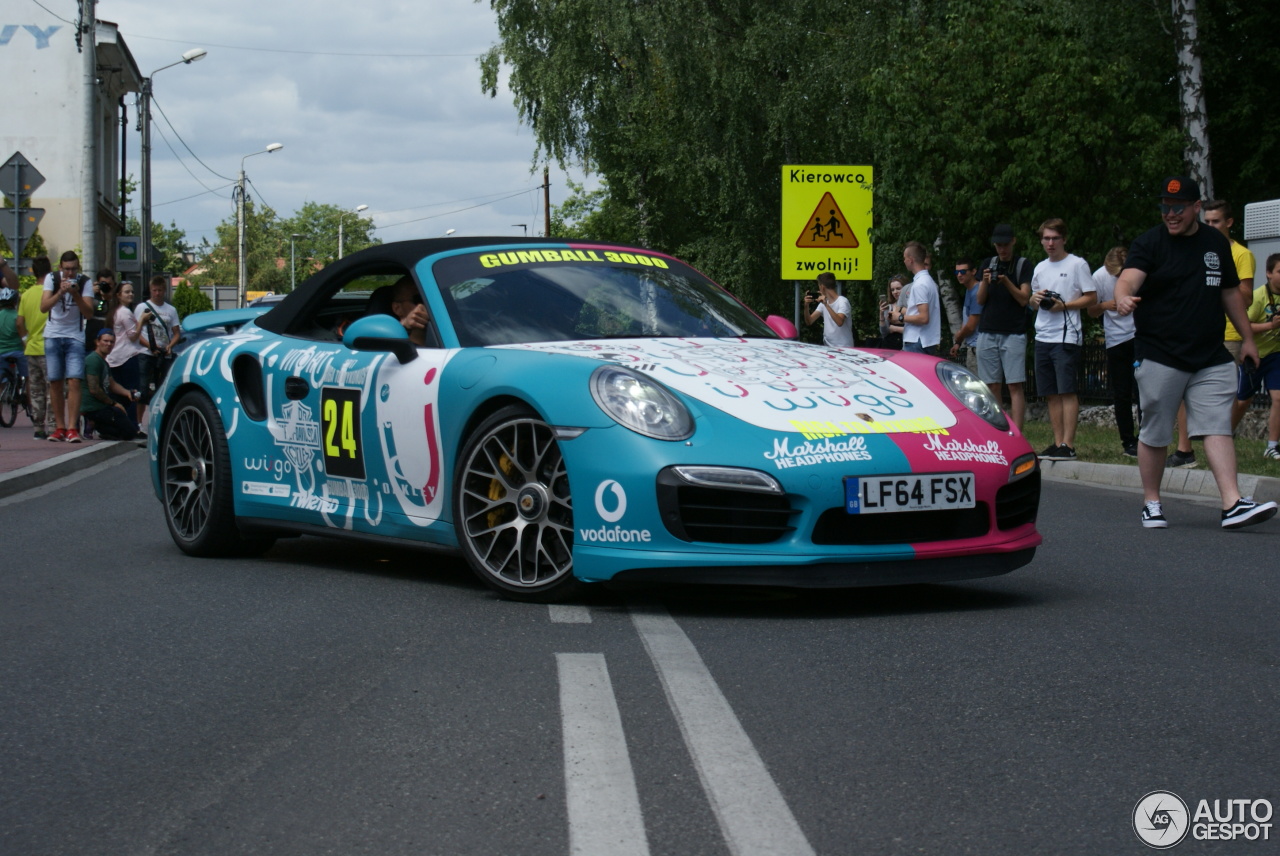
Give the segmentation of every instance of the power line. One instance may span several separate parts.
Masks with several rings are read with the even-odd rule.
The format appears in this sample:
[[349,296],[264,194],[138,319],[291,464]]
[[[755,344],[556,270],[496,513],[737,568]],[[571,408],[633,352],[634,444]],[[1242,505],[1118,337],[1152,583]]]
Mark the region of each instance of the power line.
[[75,23],[62,17],[45,6],[37,0],[32,0],[33,3],[54,17],[72,26],[76,26]]
[[[341,52],[313,51],[255,47],[209,43],[204,43],[211,47],[234,50],[301,55],[361,58],[472,58],[482,56],[482,53],[472,53],[450,54],[445,53],[433,54],[407,53],[403,54],[387,53]],[[191,39],[179,40],[128,33],[128,38],[187,44]]]
[[251,179],[246,177],[246,181],[254,190],[263,206],[272,210],[278,218],[280,213],[276,209],[267,202],[261,193],[256,187]]
[[[450,200],[441,202],[384,211],[379,211],[379,215],[385,215],[447,205],[455,204],[477,200],[486,199],[490,197],[503,196],[504,199],[522,193],[531,192],[541,187],[537,187],[514,191],[503,191],[455,200]],[[492,201],[502,201],[496,199]],[[502,194],[511,194],[506,196]]]
[[527,189],[504,197],[479,204],[424,217],[413,219],[392,224],[378,226],[378,230],[383,230],[412,223],[448,216],[476,208],[483,207],[528,193],[535,192],[538,188]]
[[201,179],[195,175],[175,150],[160,127],[156,126],[156,130],[173,156],[195,181],[207,191],[211,191],[208,185],[205,185]]
[[222,175],[214,170],[202,161],[194,152],[177,131],[153,95],[150,99],[151,104],[155,106],[166,123],[185,148],[199,164],[215,176],[226,181],[235,181],[232,178]]

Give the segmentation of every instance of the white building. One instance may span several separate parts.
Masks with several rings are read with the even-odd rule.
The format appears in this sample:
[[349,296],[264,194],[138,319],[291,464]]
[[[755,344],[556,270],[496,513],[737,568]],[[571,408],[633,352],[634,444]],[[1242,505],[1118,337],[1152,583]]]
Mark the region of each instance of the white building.
[[[121,204],[121,172],[123,132],[128,131],[124,95],[141,90],[142,76],[115,23],[98,21],[96,27],[97,82],[94,109],[95,165],[86,164],[86,104],[83,56],[77,48],[77,28],[26,0],[0,0],[0,66],[6,86],[4,119],[0,124],[0,164],[19,151],[44,177],[46,182],[35,190],[27,206],[46,209],[38,229],[55,267],[60,254],[69,249],[80,252],[82,268],[89,273],[112,264],[116,237],[122,233]],[[86,169],[96,166],[96,259],[83,258]],[[12,170],[0,173],[0,185],[12,180]],[[13,188],[0,186],[7,195]]]

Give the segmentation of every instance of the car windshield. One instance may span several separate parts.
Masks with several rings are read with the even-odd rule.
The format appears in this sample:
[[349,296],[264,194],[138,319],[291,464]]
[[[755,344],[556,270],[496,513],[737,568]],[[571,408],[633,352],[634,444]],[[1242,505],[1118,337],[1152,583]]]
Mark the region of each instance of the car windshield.
[[640,337],[777,337],[760,318],[722,289],[691,268],[671,258],[599,248],[577,250],[534,249],[517,251],[461,254],[438,261],[432,268],[462,347],[523,343]]

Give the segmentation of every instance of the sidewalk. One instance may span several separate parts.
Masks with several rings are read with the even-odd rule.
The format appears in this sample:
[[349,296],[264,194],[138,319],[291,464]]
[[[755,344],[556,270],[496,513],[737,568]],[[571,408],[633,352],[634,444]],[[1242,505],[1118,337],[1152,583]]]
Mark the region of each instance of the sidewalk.
[[123,441],[85,440],[78,444],[35,439],[33,435],[34,429],[26,415],[20,412],[14,426],[0,429],[0,498],[43,485],[121,454],[139,449],[137,442]]

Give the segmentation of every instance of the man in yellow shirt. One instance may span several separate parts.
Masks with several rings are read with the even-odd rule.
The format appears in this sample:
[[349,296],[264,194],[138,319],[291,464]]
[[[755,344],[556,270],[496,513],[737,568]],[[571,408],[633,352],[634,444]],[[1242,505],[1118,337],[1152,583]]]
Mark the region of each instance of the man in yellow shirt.
[[20,300],[17,321],[19,334],[25,337],[24,353],[28,363],[28,393],[31,404],[35,438],[45,440],[53,429],[52,414],[48,407],[48,390],[43,333],[48,314],[39,310],[43,291],[41,284],[52,268],[47,257],[37,257],[33,262],[33,271],[36,276],[36,284],[26,289]]
[[1254,292],[1247,314],[1259,352],[1260,364],[1256,371],[1247,363],[1241,365],[1236,400],[1232,413],[1232,430],[1238,426],[1251,401],[1265,383],[1271,399],[1268,423],[1268,443],[1262,457],[1280,461],[1280,395],[1280,254],[1271,254],[1266,261],[1266,283]]
[[[1250,305],[1254,296],[1255,259],[1251,251],[1231,237],[1230,230],[1234,225],[1233,210],[1228,201],[1219,199],[1204,202],[1202,218],[1205,225],[1218,229],[1230,242],[1234,266],[1243,303],[1246,307]],[[1187,431],[1185,408],[1180,408],[1178,416],[1178,438],[1176,451],[1168,457],[1167,466],[1171,468],[1194,468],[1197,462]],[[1242,337],[1227,317],[1225,324],[1224,344],[1236,363],[1240,366]]]

